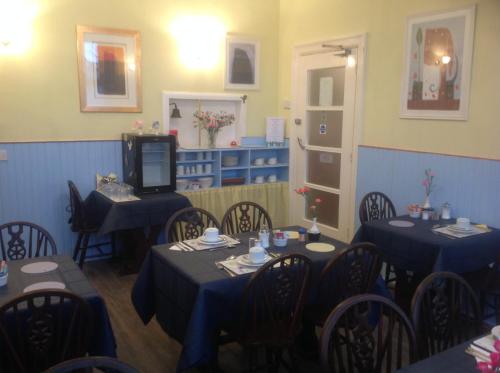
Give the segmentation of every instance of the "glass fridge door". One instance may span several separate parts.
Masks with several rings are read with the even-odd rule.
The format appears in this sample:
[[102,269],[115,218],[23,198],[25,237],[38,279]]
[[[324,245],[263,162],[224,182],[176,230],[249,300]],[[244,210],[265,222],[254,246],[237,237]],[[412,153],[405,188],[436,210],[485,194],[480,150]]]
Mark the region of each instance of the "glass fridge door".
[[171,161],[170,157],[171,151],[169,142],[156,142],[152,143],[142,143],[142,181],[143,187],[152,187],[167,186],[171,185],[170,174]]

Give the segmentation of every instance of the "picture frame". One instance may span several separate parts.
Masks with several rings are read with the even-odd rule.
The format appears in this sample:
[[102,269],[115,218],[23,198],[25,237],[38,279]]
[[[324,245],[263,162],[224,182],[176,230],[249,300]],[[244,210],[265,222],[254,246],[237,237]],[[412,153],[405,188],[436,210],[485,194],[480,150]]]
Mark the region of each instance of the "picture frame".
[[244,90],[258,90],[260,81],[260,42],[256,40],[237,37],[228,37],[226,40],[225,89]]
[[142,112],[141,56],[141,49],[140,32],[131,30],[93,27],[77,25],[77,43],[80,107],[81,112]]
[[400,117],[405,118],[455,120],[468,120],[470,85],[474,36],[475,4],[464,8],[424,14],[408,17],[405,44],[404,69],[402,79],[400,111]]

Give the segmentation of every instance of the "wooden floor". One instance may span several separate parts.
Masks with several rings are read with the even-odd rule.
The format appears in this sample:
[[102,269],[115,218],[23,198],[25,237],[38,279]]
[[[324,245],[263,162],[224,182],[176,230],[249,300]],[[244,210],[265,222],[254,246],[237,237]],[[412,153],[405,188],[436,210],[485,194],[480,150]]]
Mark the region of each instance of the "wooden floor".
[[[107,261],[94,261],[85,264],[84,271],[93,285],[105,300],[110,316],[118,347],[117,353],[119,358],[145,373],[174,372],[181,349],[180,344],[169,337],[161,328],[154,318],[146,327],[136,313],[130,298],[131,290],[137,275],[120,276],[117,264]],[[247,359],[240,347],[236,344],[231,344],[221,348],[219,354],[219,366],[225,373],[237,373],[245,370]],[[309,372],[319,371],[319,367],[314,363],[301,362],[302,371]]]

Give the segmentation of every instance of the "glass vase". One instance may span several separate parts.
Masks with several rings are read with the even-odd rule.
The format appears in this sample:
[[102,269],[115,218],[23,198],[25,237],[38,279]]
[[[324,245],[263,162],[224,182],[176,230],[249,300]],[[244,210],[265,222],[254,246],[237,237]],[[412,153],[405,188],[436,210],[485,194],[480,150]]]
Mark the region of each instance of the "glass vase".
[[216,131],[208,131],[208,147],[210,148],[214,148],[216,147],[217,133]]

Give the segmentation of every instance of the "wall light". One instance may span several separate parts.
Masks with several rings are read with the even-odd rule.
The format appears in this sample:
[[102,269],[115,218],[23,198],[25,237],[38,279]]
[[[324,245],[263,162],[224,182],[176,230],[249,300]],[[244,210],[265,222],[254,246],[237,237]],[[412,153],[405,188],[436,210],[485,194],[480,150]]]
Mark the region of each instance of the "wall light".
[[179,56],[182,63],[187,67],[193,69],[210,69],[216,66],[219,61],[221,53],[221,46],[225,36],[225,29],[223,25],[217,18],[208,16],[183,16],[173,21],[171,25],[171,32],[178,44]]
[[444,64],[448,64],[451,60],[451,57],[447,55],[443,55],[441,58],[441,62]]
[[7,55],[12,55],[24,53],[31,47],[32,41],[32,24],[37,12],[36,6],[31,2],[27,0],[0,0],[0,54]]

